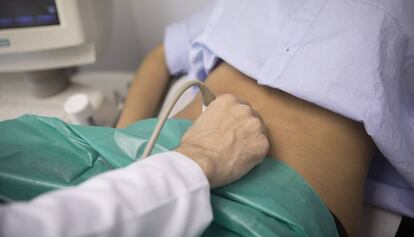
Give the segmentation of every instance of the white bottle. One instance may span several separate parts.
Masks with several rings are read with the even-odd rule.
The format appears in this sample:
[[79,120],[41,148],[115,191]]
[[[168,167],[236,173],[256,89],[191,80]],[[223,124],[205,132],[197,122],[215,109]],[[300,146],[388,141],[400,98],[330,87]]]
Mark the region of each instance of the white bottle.
[[86,94],[80,93],[79,93],[69,97],[65,102],[64,105],[64,110],[67,115],[68,115],[70,122],[71,122],[78,125],[93,125],[97,124],[95,123],[93,118],[94,110],[91,104],[90,98]]

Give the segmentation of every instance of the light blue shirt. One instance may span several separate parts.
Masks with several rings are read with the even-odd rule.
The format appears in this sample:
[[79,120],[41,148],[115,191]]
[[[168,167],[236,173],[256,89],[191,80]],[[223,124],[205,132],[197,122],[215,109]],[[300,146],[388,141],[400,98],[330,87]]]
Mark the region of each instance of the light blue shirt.
[[[194,78],[204,80],[219,60],[223,60],[257,81],[257,83],[282,90],[288,93],[364,124],[366,130],[392,166],[401,174],[411,187],[414,187],[414,0],[221,0],[209,2],[205,8],[183,21],[169,26],[165,36],[165,47],[168,67],[173,74],[185,73]],[[401,208],[412,210],[407,214],[414,216],[414,201]],[[413,200],[414,194],[411,190],[407,195],[411,195],[409,200]]]

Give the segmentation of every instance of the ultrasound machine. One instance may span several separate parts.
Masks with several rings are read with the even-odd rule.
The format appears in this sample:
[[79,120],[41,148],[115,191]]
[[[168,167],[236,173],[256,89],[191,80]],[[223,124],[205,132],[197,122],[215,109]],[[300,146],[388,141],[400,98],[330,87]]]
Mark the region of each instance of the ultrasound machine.
[[[87,96],[97,122],[101,125],[112,126],[119,114],[118,101],[119,93],[113,90],[114,86],[126,84],[131,75],[123,75],[115,73],[102,73],[98,75],[86,76],[78,71],[78,66],[96,63],[107,47],[112,27],[112,0],[0,0],[0,120],[11,119],[26,114],[33,114],[57,117],[70,122],[72,116],[64,111],[64,104],[72,95],[82,94]],[[107,85],[113,83],[105,88],[99,88],[99,85]]]

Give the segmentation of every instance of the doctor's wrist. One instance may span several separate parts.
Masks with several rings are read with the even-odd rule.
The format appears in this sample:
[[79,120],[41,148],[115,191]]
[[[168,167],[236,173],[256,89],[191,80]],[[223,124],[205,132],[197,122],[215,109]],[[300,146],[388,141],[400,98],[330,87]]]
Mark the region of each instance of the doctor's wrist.
[[198,164],[198,165],[201,169],[205,175],[209,183],[211,188],[216,187],[214,183],[213,182],[214,173],[216,169],[215,164],[211,158],[207,155],[208,152],[204,149],[195,145],[187,145],[183,144],[179,147],[175,150],[175,151],[184,155]]

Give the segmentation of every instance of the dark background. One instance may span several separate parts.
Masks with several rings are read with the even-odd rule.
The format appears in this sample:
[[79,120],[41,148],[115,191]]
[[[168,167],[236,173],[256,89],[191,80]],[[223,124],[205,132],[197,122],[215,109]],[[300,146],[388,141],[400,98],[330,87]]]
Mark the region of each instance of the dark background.
[[[35,26],[56,25],[60,24],[55,1],[53,0],[0,0],[0,29],[12,28],[29,27]],[[27,20],[23,22],[18,20],[23,18]]]

